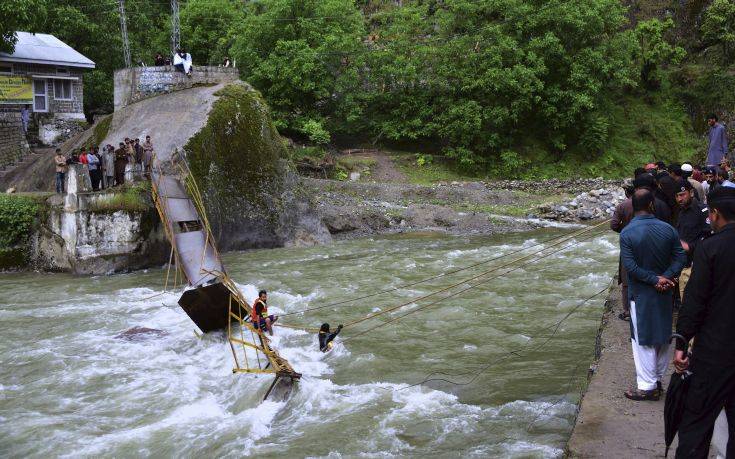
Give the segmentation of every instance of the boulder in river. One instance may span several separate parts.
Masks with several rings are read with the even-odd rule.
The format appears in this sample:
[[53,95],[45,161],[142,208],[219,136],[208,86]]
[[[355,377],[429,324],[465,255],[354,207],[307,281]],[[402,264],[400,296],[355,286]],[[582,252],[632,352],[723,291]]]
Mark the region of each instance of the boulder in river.
[[159,338],[168,335],[168,332],[161,330],[138,326],[134,326],[134,327],[122,332],[115,336],[116,339],[121,339],[129,341],[140,341],[151,338]]

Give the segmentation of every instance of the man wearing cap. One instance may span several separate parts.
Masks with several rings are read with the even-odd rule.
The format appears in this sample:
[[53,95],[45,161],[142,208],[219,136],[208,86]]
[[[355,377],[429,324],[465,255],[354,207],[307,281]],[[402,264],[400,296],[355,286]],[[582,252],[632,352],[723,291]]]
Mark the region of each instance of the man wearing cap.
[[692,175],[693,175],[694,169],[692,165],[688,163],[684,163],[681,167],[682,174],[692,186],[694,189],[698,200],[703,203],[705,200],[705,196],[704,191],[701,184],[698,180],[694,179]]
[[709,166],[719,167],[723,158],[725,158],[728,152],[728,141],[725,127],[719,122],[716,114],[710,114],[708,117],[707,122],[710,127],[708,135],[709,144],[706,165]]
[[[735,309],[733,299],[735,295],[735,242],[735,190],[727,187],[720,187],[709,195],[709,217],[714,234],[699,244],[694,255],[691,277],[686,290],[677,322],[676,352],[673,363],[679,373],[689,369],[692,373],[684,405],[684,410],[678,432],[679,443],[676,453],[676,458],[707,458],[715,420],[724,407],[728,419],[729,435],[727,458],[735,456],[735,351]],[[691,355],[687,356],[687,345],[693,337],[695,341]]]
[[708,194],[719,186],[719,182],[717,180],[717,171],[716,167],[712,166],[707,166],[704,170],[704,176],[705,180],[702,184],[703,190],[705,194],[705,203],[707,202],[707,198]]
[[708,219],[708,212],[707,207],[698,201],[694,195],[694,189],[688,181],[680,179],[677,185],[677,190],[676,199],[679,210],[678,216],[675,227],[679,234],[682,246],[687,253],[687,266],[682,270],[679,280],[679,285],[680,293],[682,297],[691,272],[691,264],[697,244],[702,240],[709,235],[711,231]]

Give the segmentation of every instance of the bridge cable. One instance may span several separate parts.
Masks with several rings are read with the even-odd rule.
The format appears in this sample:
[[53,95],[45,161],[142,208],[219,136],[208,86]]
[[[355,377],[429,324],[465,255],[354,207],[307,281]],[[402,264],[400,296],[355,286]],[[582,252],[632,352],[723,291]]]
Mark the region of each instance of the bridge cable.
[[[357,301],[370,298],[421,284],[433,280],[477,267],[508,256],[507,253],[460,268],[448,271],[420,280],[407,283],[394,287],[369,294],[354,298],[296,311],[279,314],[279,317],[282,317],[310,312],[327,308],[343,305]],[[520,249],[525,250],[536,248],[553,241],[560,240],[567,240],[595,229],[608,223],[608,221],[604,221],[597,224],[590,226],[568,235],[556,236],[540,242],[531,246]],[[534,255],[542,252],[548,248],[546,247],[529,255]]]
[[[593,234],[583,240],[577,241],[517,266],[510,269],[496,276],[481,281],[474,284],[470,284],[465,288],[444,297],[440,299],[419,307],[374,326],[368,328],[354,335],[346,337],[341,341],[345,342],[401,319],[409,315],[435,305],[449,298],[451,298],[474,288],[490,280],[494,280],[531,264],[539,260],[556,254],[568,248],[573,247],[597,235]],[[356,324],[396,310],[426,298],[430,297],[459,286],[473,280],[481,278],[497,270],[507,267],[525,258],[535,255],[540,252],[536,253],[517,259],[446,287],[438,291],[419,297],[390,308],[368,315],[364,317],[345,324],[344,328],[350,327]],[[562,241],[553,245],[558,245],[567,241]]]
[[[430,373],[427,377],[420,381],[404,387],[398,390],[403,390],[430,382],[442,382],[457,386],[467,386],[473,383],[485,372],[492,367],[501,363],[513,357],[522,357],[521,351],[525,351],[538,335],[531,338],[525,346],[507,352],[498,359],[480,368],[479,371],[460,374],[450,374],[443,372],[436,372]],[[539,332],[553,328],[553,332],[542,342],[530,349],[532,351],[540,349],[556,336],[562,323],[565,321],[577,311],[585,304],[597,297],[609,291],[613,284],[614,278],[604,288],[590,296],[583,299],[573,308],[558,321],[547,326],[539,330]],[[434,375],[457,376],[464,376],[473,375],[469,380],[463,382],[459,382],[444,378],[433,378]]]

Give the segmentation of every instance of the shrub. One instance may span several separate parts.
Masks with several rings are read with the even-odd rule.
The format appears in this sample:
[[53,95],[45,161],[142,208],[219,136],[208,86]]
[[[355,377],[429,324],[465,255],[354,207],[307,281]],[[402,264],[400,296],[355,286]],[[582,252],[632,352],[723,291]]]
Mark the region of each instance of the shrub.
[[34,199],[22,196],[6,195],[0,195],[0,247],[9,248],[25,242],[28,238],[40,209],[39,205]]

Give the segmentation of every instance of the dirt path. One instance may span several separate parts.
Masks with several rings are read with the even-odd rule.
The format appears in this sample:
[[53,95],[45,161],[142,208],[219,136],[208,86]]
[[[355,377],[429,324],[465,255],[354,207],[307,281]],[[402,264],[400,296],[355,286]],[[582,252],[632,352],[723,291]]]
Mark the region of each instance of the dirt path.
[[358,156],[375,160],[375,165],[371,167],[370,181],[378,182],[399,183],[405,183],[407,179],[405,175],[397,168],[388,154],[380,150],[374,149],[350,149],[343,152],[344,154]]

